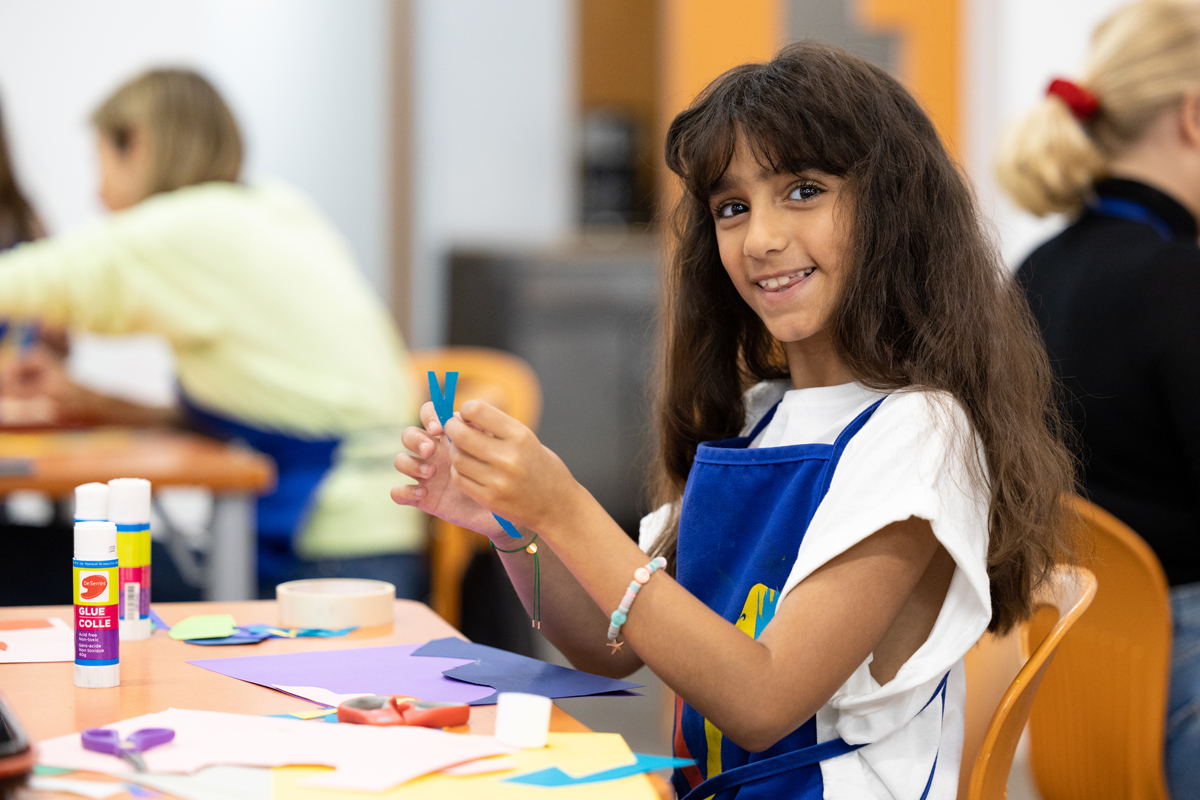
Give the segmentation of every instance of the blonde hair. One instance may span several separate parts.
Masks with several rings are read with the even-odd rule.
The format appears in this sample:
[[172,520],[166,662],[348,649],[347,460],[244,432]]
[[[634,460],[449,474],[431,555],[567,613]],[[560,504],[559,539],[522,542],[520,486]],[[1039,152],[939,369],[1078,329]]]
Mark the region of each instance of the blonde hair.
[[120,87],[93,112],[92,123],[100,133],[110,138],[118,151],[125,151],[135,130],[147,137],[152,163],[145,196],[211,181],[237,181],[241,170],[243,152],[241,136],[231,111],[211,84],[196,72],[184,69],[155,69],[141,74]]
[[1087,63],[1078,84],[1098,98],[1099,111],[1085,123],[1077,119],[1062,98],[1049,94],[1009,131],[1001,147],[996,167],[1000,185],[1018,205],[1039,216],[1054,212],[1078,212],[1091,193],[1094,183],[1106,174],[1110,160],[1134,142],[1160,113],[1179,103],[1185,93],[1200,87],[1200,3],[1195,0],[1142,0],[1119,9],[1098,26],[1094,34]]

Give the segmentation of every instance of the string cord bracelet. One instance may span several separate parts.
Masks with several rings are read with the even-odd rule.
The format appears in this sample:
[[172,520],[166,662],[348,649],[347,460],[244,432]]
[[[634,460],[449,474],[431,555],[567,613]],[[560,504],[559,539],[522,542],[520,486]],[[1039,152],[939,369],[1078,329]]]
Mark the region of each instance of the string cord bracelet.
[[491,541],[491,546],[499,553],[516,553],[523,550],[533,555],[534,568],[533,595],[531,626],[540,629],[541,617],[540,590],[540,568],[537,543],[538,536],[536,532],[528,544],[523,544],[513,549],[504,549],[497,547],[495,543]]
[[607,646],[611,648],[611,652],[614,656],[623,645],[625,641],[617,641],[621,626],[625,624],[631,606],[640,590],[649,580],[651,575],[658,570],[666,567],[666,560],[660,556],[650,561],[645,567],[638,568],[634,574],[634,579],[629,585],[617,610],[612,613],[607,635],[608,642]]

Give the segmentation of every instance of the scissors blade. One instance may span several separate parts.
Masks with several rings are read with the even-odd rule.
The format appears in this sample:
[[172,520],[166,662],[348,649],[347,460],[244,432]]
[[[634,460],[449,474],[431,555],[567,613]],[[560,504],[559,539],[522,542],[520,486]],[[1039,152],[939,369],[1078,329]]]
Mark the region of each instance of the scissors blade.
[[146,765],[140,753],[135,750],[124,748],[120,751],[120,755],[125,761],[131,765],[136,772],[143,773],[147,771]]

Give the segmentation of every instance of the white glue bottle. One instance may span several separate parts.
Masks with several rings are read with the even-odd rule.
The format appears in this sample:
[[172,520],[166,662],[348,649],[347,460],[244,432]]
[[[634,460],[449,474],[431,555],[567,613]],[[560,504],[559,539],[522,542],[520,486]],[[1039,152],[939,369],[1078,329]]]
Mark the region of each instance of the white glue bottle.
[[120,640],[125,641],[149,639],[151,633],[150,606],[151,546],[150,527],[151,485],[148,480],[136,478],[122,478],[109,481],[108,519],[116,525],[120,575],[119,594],[119,622]]
[[74,526],[74,557],[73,561],[75,642],[74,685],[83,688],[106,688],[119,686],[119,637],[117,608],[118,584],[117,532],[114,523],[102,521],[79,521]]
[[74,517],[74,522],[89,521],[109,521],[108,511],[109,495],[109,486],[103,483],[93,482],[77,486],[74,493],[75,500]]

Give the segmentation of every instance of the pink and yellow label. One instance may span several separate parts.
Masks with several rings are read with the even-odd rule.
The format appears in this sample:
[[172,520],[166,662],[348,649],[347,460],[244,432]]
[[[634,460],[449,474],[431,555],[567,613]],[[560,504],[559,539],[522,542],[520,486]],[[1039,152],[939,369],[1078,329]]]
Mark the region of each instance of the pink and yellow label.
[[105,561],[74,561],[75,638],[76,646],[75,663],[82,666],[104,666],[118,663],[119,633],[118,618],[119,572],[116,559]]
[[150,603],[151,541],[149,525],[131,525],[119,524],[117,538],[118,555],[120,571],[119,578],[119,618],[125,620],[148,619]]

